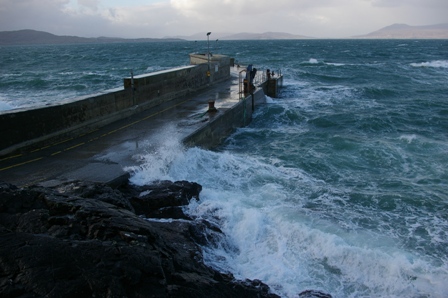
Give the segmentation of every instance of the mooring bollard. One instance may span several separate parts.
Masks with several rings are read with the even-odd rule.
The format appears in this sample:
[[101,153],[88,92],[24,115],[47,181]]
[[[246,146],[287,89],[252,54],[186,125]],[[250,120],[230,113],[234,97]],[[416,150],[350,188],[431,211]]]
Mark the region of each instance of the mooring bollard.
[[208,112],[216,112],[217,110],[214,105],[215,103],[215,101],[211,100],[209,102],[208,100],[209,109],[208,107]]

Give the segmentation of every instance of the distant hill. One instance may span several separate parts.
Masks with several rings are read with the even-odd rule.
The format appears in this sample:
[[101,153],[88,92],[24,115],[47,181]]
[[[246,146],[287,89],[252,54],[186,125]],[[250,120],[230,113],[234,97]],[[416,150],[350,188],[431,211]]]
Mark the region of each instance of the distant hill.
[[[89,38],[74,36],[61,36],[52,34],[47,32],[25,29],[26,30],[10,31],[0,31],[0,45],[14,45],[37,44],[69,44],[92,43],[144,42],[167,41],[196,40],[206,40],[206,33],[199,33],[189,36],[181,36],[160,38],[141,38],[133,39],[110,37],[105,37]],[[213,41],[215,39],[228,40],[268,40],[291,39],[308,39],[309,37],[280,32],[267,32],[263,33],[240,33],[236,34],[230,33],[216,33],[211,36]]]
[[0,45],[14,45],[37,44],[70,44],[93,43],[107,43],[130,42],[143,42],[166,41],[179,41],[180,39],[171,38],[169,39],[141,38],[135,39],[131,39],[108,37],[89,38],[73,36],[59,36],[46,32],[27,29],[26,30],[10,31],[0,31]]
[[383,28],[365,35],[357,36],[352,37],[354,38],[377,39],[448,39],[448,23],[446,24],[441,24],[425,26],[412,26],[404,24],[395,24]]
[[[308,36],[297,35],[281,32],[250,33],[245,32],[241,33],[230,33],[216,32],[212,32],[210,37],[212,41],[217,39],[222,40],[270,40],[293,39],[309,39],[313,37],[306,37]],[[206,32],[200,32],[202,33],[197,33],[193,35],[187,36],[177,36],[175,37],[187,40],[206,40]]]
[[234,34],[222,37],[222,39],[229,40],[268,40],[301,39],[310,39],[311,37],[304,36],[300,35],[296,35],[282,32],[276,32],[254,33],[247,33],[243,32],[243,33]]
[[[50,44],[69,44],[92,43],[114,43],[137,42],[177,41],[186,40],[206,40],[206,31],[189,36],[182,36],[159,38],[142,38],[132,39],[112,37],[105,37],[89,38],[74,36],[59,36],[46,32],[27,29],[26,30],[10,31],[0,31],[0,45]],[[404,24],[395,24],[370,33],[365,35],[354,36],[351,38],[362,39],[448,39],[448,23],[442,24],[426,26],[411,26]],[[250,33],[246,32],[236,34],[232,33],[215,32],[209,37],[213,40],[275,40],[298,39],[313,39],[311,37],[280,32]]]

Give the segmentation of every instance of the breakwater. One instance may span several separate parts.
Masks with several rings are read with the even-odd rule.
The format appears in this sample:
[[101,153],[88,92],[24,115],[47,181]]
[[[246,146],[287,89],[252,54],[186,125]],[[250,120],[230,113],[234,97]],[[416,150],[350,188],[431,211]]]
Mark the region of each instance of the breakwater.
[[187,146],[199,146],[205,148],[212,148],[218,144],[236,128],[245,126],[250,122],[255,105],[265,102],[265,94],[263,88],[260,88],[253,93],[239,101],[238,103],[225,110],[220,109],[219,112],[209,112],[210,118],[206,125],[201,126],[195,131],[184,138],[183,141]]
[[132,77],[124,78],[123,88],[108,90],[103,93],[69,100],[43,107],[32,109],[22,109],[0,112],[0,132],[2,136],[0,143],[0,155],[8,154],[23,148],[37,144],[41,145],[72,134],[87,132],[169,101],[200,90],[212,84],[228,79],[230,75],[230,58],[222,55],[214,55],[210,60],[209,64],[197,64],[197,55],[192,55],[191,60],[192,65]]
[[[190,65],[141,75],[128,77],[123,79],[123,88],[108,90],[102,93],[84,97],[71,99],[59,103],[32,109],[20,109],[0,112],[0,128],[2,136],[0,143],[0,155],[7,155],[25,148],[33,148],[33,146],[43,146],[74,135],[82,134],[157,106],[190,95],[214,84],[229,80],[234,62],[232,58],[224,55],[215,55],[208,57],[204,54],[190,54]],[[268,80],[263,73],[259,73],[257,85],[261,87],[251,92],[242,87],[245,83],[241,78],[242,71],[238,68],[234,75],[240,75],[240,102],[224,113],[210,114],[210,121],[184,140],[187,145],[199,145],[209,148],[218,143],[236,127],[244,126],[250,122],[255,103],[263,101],[265,93],[274,97],[282,83],[282,75],[275,79]]]

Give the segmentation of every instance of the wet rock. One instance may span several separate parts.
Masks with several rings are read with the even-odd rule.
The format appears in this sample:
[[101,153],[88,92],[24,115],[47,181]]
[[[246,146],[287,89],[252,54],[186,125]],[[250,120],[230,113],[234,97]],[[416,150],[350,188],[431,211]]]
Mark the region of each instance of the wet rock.
[[[0,182],[0,296],[5,297],[278,297],[270,293],[268,286],[259,281],[236,281],[232,275],[220,273],[204,265],[199,242],[206,245],[209,240],[220,236],[220,229],[204,221],[193,220],[182,214],[181,206],[187,204],[190,200],[199,198],[200,185],[184,181],[176,182],[163,181],[154,185],[142,187],[126,185],[116,190],[104,185],[81,182],[59,185],[53,188],[33,187],[18,189],[14,186]],[[164,220],[147,218],[147,214],[164,213],[165,218],[170,217],[164,208],[173,208],[176,219]]]
[[160,181],[152,185],[129,187],[125,190],[129,192],[130,197],[129,201],[135,209],[137,214],[142,215],[150,216],[151,213],[162,208],[183,206],[188,204],[192,198],[199,199],[199,194],[202,189],[202,186],[196,183],[192,183],[185,181],[169,182],[171,181]]
[[312,290],[306,290],[302,292],[299,295],[300,298],[332,298],[332,296],[330,294],[324,293],[320,291]]

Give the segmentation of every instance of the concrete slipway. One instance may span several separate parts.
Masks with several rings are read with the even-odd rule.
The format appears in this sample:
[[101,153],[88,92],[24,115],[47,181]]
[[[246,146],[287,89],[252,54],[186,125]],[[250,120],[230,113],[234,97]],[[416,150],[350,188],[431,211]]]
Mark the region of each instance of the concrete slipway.
[[[246,125],[250,122],[253,105],[262,103],[265,99],[265,95],[261,86],[251,95],[241,96],[238,74],[239,70],[232,66],[230,79],[214,84],[200,91],[177,98],[90,132],[65,139],[50,145],[14,155],[0,156],[0,181],[8,182],[20,187],[35,184],[49,186],[76,180],[92,181],[117,185],[130,177],[122,168],[139,164],[133,157],[148,150],[148,146],[157,147],[157,140],[173,137],[173,133],[188,146],[212,147],[231,133],[234,128]],[[216,112],[208,112],[211,99],[215,101]]]

